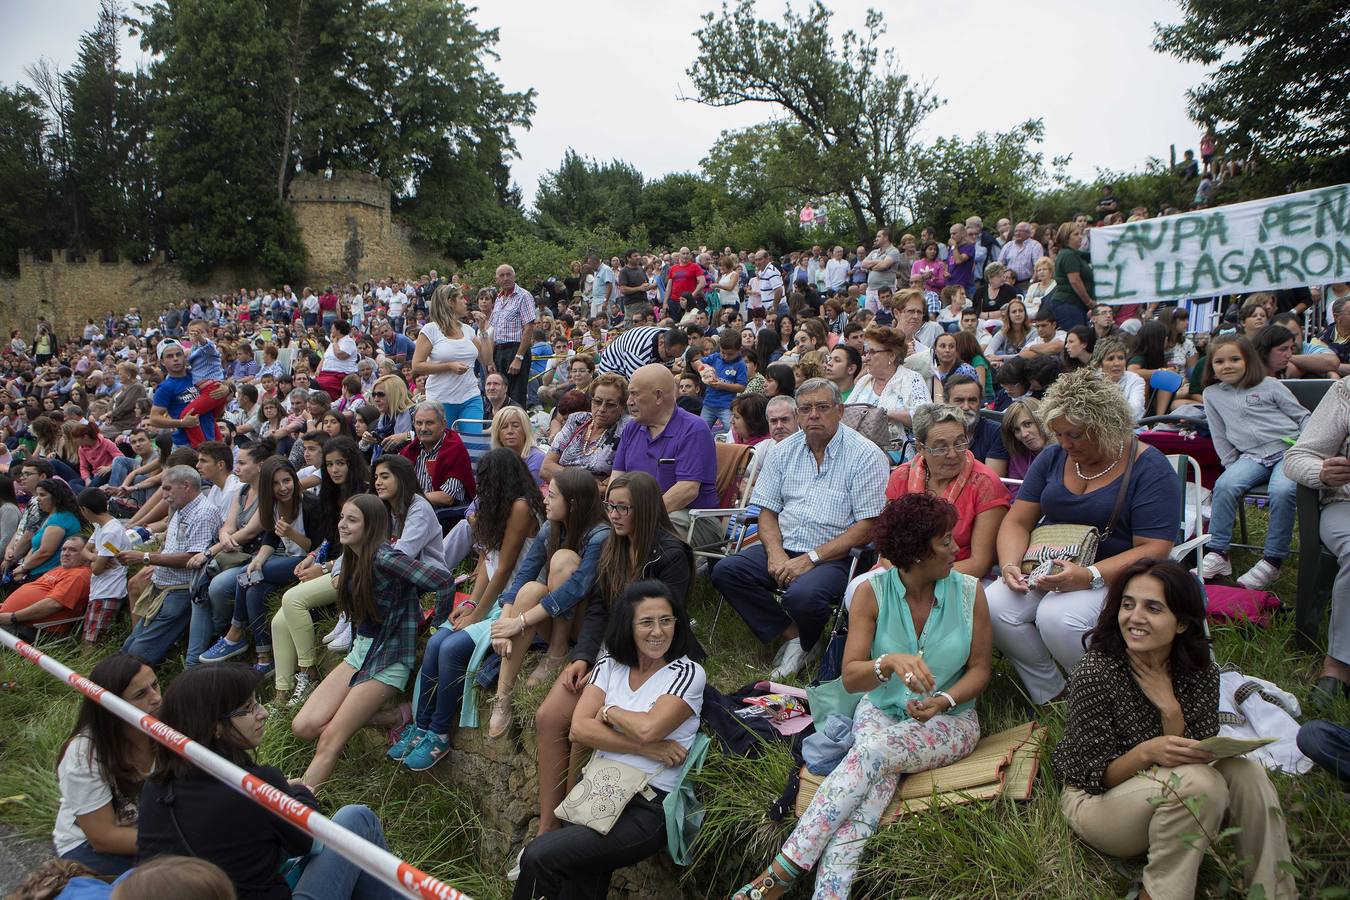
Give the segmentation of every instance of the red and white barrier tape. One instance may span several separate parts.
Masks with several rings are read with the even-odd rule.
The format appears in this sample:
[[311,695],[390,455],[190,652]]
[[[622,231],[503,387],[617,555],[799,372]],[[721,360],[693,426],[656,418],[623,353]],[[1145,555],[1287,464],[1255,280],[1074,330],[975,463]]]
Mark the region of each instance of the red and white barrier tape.
[[355,865],[411,898],[426,900],[470,900],[468,896],[338,825],[328,818],[178,732],[152,716],[148,715],[5,630],[0,628],[0,642],[55,678],[66,683],[102,707],[289,823],[311,835]]

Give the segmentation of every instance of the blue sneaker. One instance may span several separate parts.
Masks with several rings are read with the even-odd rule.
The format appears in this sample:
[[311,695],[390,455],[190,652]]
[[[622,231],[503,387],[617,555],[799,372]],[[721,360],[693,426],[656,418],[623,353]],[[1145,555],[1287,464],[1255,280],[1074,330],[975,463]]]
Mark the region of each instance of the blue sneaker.
[[248,643],[247,639],[236,642],[228,641],[223,635],[206,651],[202,653],[198,661],[202,663],[214,663],[228,660],[245,653],[248,649]]
[[396,761],[401,761],[406,758],[416,745],[424,733],[418,728],[414,722],[410,722],[403,729],[399,739],[387,752],[387,758]]
[[272,661],[267,663],[256,663],[251,667],[265,676],[273,673],[276,667]]
[[446,753],[449,747],[449,738],[427,732],[423,732],[423,737],[403,761],[403,765],[415,772],[425,771],[433,767]]

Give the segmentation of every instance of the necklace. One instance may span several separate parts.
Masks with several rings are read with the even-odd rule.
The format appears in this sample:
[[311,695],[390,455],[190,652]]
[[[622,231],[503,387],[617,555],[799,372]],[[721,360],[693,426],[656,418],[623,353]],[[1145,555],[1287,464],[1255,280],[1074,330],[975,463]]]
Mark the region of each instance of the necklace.
[[581,454],[584,457],[589,457],[597,450],[607,431],[607,429],[602,430],[598,438],[593,438],[595,427],[595,423],[593,419],[588,423],[586,434],[582,441]]
[[1088,475],[1084,474],[1079,464],[1075,461],[1075,470],[1079,478],[1087,482],[1091,482],[1104,476],[1110,472],[1120,461],[1124,454],[1124,444],[1122,444],[1117,457],[1104,469],[1100,472],[1092,475]]

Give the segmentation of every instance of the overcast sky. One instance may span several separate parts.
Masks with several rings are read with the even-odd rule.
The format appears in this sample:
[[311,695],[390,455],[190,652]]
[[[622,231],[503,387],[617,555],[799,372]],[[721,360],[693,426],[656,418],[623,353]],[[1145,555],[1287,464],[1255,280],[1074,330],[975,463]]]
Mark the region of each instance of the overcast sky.
[[[1045,119],[1045,156],[1072,155],[1069,174],[1090,179],[1098,169],[1136,169],[1149,155],[1166,159],[1170,143],[1180,151],[1198,144],[1199,131],[1185,114],[1185,90],[1199,82],[1204,70],[1152,51],[1153,22],[1180,20],[1174,0],[1133,0],[1127,4],[1069,0],[966,0],[954,14],[944,5],[916,0],[871,0],[887,13],[887,41],[896,48],[902,67],[914,78],[931,81],[948,103],[928,119],[924,138],[1006,129],[1030,117]],[[700,15],[713,0],[500,0],[482,5],[476,16],[480,25],[500,28],[498,73],[509,90],[537,89],[533,129],[517,133],[521,157],[512,169],[529,203],[540,175],[558,165],[567,146],[595,159],[624,158],[650,178],[674,171],[693,170],[723,129],[754,125],[773,111],[757,104],[717,110],[680,98],[695,93],[685,70],[693,61]],[[43,55],[66,67],[75,59],[78,37],[95,20],[98,0],[0,0],[0,81],[9,84],[24,79],[23,67]],[[867,0],[831,1],[837,27],[861,26]],[[761,0],[762,14],[783,9],[783,3]],[[125,54],[134,62],[140,50],[128,44]]]

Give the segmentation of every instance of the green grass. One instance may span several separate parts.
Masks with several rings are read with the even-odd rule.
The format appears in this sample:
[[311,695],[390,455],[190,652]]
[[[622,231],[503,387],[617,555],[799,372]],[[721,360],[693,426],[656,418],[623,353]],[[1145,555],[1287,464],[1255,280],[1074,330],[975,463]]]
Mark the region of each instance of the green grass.
[[[1058,810],[1059,789],[1048,762],[1048,752],[1062,731],[1060,708],[1044,720],[1050,734],[1031,801],[979,803],[908,816],[881,831],[868,843],[854,897],[1013,898],[1108,898],[1124,896],[1142,868],[1142,860],[1115,860],[1098,854],[1073,837]],[[320,799],[329,812],[346,802],[364,802],[380,813],[393,852],[478,898],[507,897],[510,886],[496,873],[483,871],[477,860],[484,842],[504,840],[481,821],[476,810],[493,801],[455,789],[435,770],[416,779],[393,771],[382,760],[384,745],[374,731],[364,731],[352,742]],[[786,748],[776,747],[752,760],[711,753],[698,785],[708,812],[691,867],[684,871],[682,889],[696,896],[727,897],[764,866],[795,823],[768,819],[768,806],[781,792],[792,764]],[[25,800],[0,806],[0,818],[21,832],[46,839],[58,804],[53,759],[74,717],[77,695],[13,654],[0,654],[0,681],[18,681],[19,687],[0,696],[0,797],[22,794]],[[1286,815],[1302,897],[1350,897],[1350,798],[1331,776],[1319,770],[1302,777],[1272,775]],[[1319,670],[1321,655],[1298,652],[1293,637],[1294,565],[1289,565],[1273,589],[1290,604],[1266,631],[1249,625],[1223,625],[1212,628],[1218,661],[1272,681],[1302,697]],[[716,614],[717,597],[705,580],[697,589],[691,610],[710,656],[706,667],[711,681],[726,692],[764,676],[770,657],[728,605]],[[1025,700],[1009,665],[999,659],[994,680],[978,705],[983,730],[988,734],[1026,719]],[[284,714],[271,720],[258,758],[294,775],[307,765],[311,748],[291,737]],[[1226,874],[1238,872],[1231,837],[1210,853],[1201,871],[1200,896],[1245,896]],[[516,691],[514,717],[525,727],[547,689]],[[59,644],[51,652],[82,672],[93,665],[68,644]],[[1328,717],[1350,722],[1350,702],[1341,701]],[[1257,555],[1239,550],[1233,563],[1240,573]],[[1264,513],[1248,511],[1253,534],[1264,529]],[[805,878],[789,896],[809,897],[811,879]],[[120,643],[120,634],[106,641],[101,652],[109,652]]]

